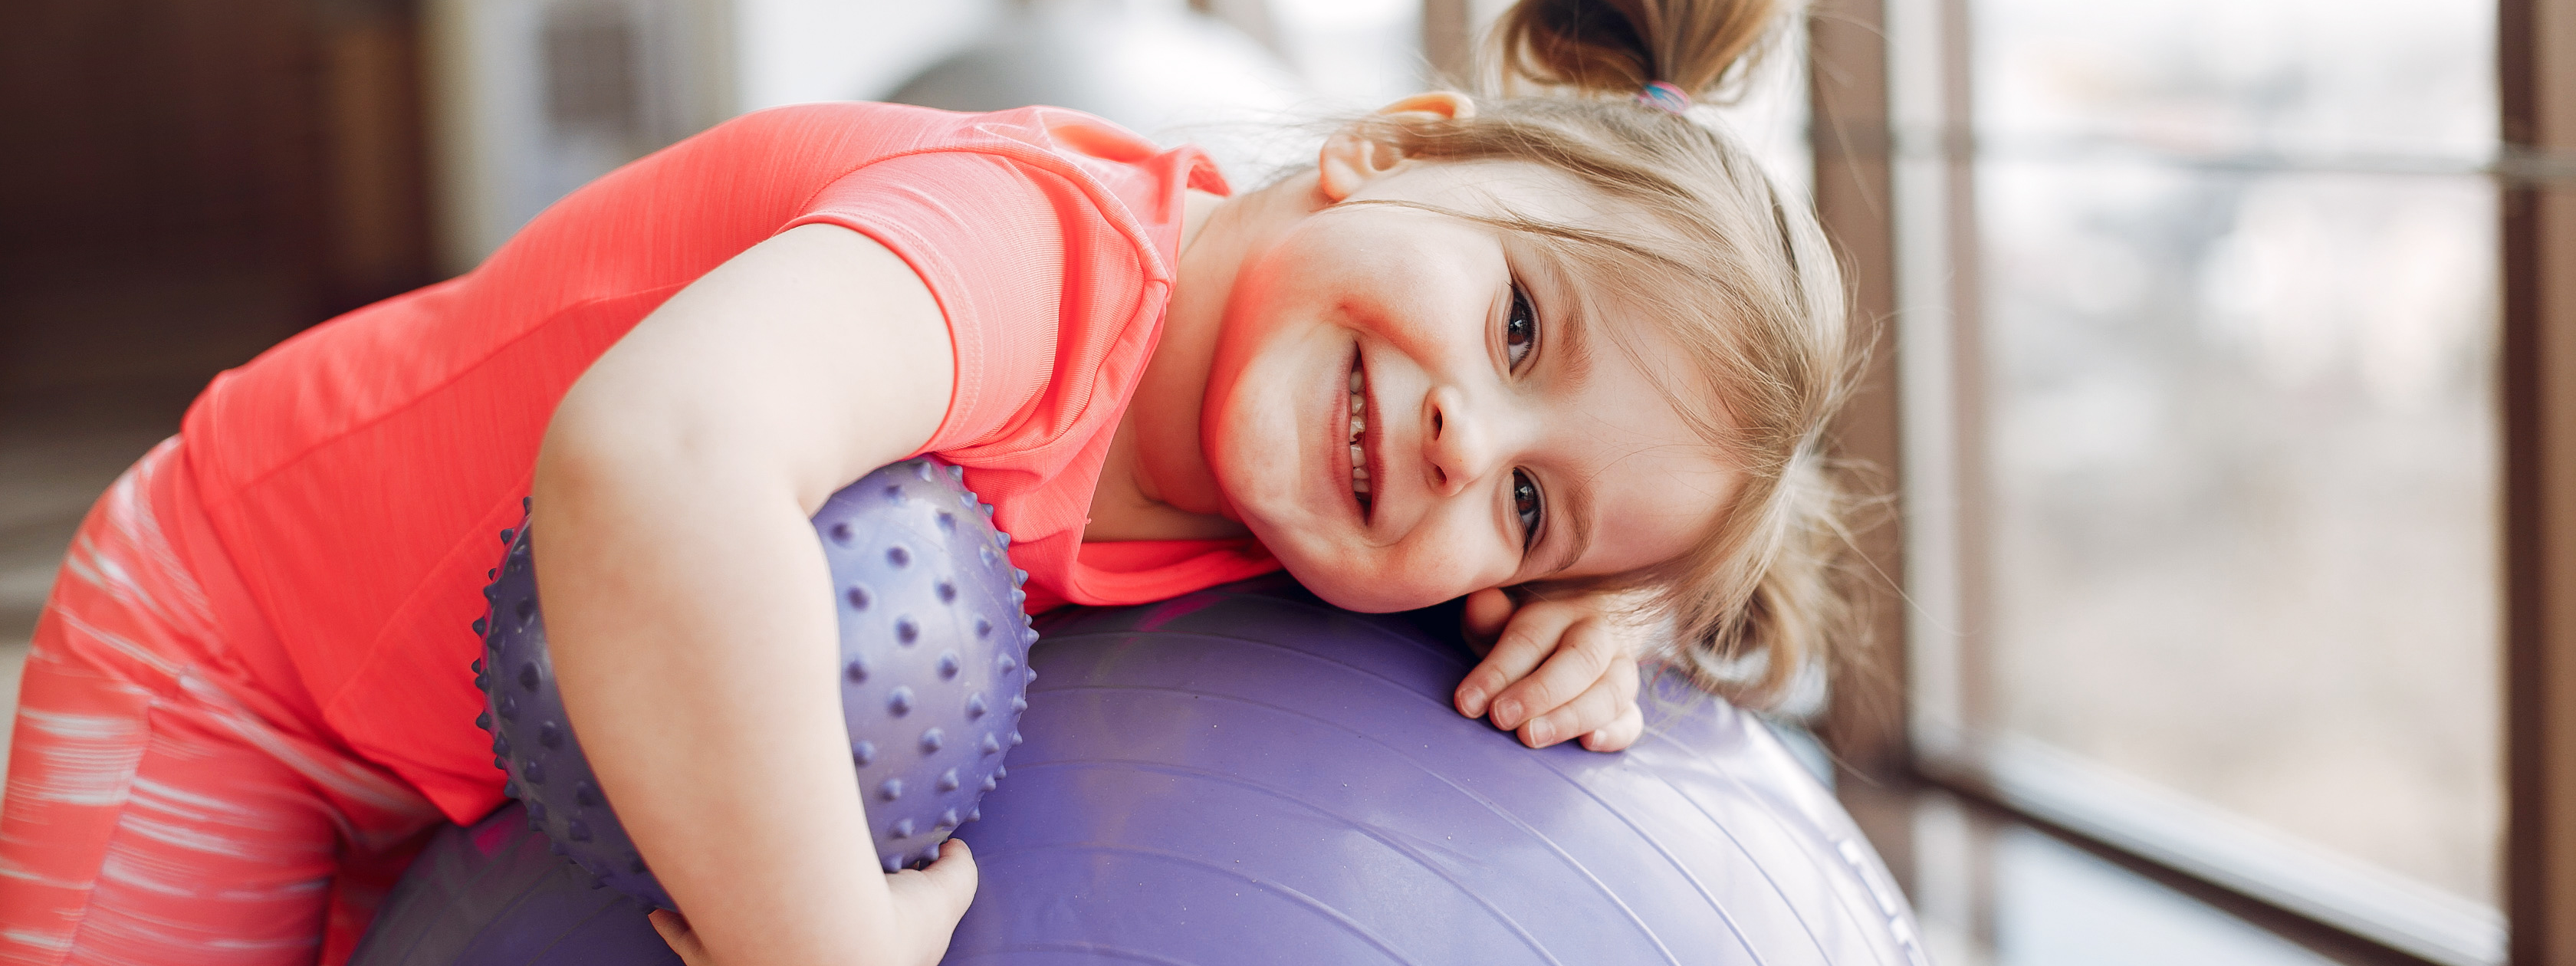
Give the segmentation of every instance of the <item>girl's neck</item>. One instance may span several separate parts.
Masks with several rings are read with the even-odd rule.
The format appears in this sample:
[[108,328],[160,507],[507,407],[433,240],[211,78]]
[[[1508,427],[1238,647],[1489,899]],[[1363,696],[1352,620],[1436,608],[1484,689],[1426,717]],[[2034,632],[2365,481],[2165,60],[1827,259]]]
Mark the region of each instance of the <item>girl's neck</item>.
[[1191,190],[1185,204],[1177,276],[1159,340],[1119,425],[1093,498],[1084,540],[1201,539],[1246,536],[1218,488],[1200,445],[1200,411],[1226,304],[1238,271],[1292,223],[1324,205],[1311,172],[1229,199]]

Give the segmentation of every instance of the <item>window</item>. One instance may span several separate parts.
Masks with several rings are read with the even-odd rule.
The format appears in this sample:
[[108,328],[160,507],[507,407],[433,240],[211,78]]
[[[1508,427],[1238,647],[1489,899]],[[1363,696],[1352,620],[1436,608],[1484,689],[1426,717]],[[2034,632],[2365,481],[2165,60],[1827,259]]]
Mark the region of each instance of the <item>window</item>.
[[1885,418],[1903,431],[1879,448],[1903,469],[1903,578],[1908,767],[1990,804],[2410,957],[2461,963],[2504,961],[2510,908],[2518,957],[2552,963],[2568,955],[2567,874],[2567,723],[2567,557],[2565,453],[2576,423],[2571,377],[2570,180],[2576,23],[2544,3],[2368,2],[1890,0],[1821,4],[1817,50],[1820,177],[1820,205],[1856,265],[1855,285],[1896,319]]

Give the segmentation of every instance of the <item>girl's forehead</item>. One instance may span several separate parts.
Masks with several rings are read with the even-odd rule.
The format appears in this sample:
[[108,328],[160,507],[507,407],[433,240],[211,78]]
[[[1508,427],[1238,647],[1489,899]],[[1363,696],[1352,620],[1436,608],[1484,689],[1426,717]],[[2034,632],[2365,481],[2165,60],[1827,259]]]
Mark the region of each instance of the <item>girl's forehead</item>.
[[1386,195],[1449,207],[1481,216],[1508,216],[1577,225],[1619,215],[1625,206],[1571,174],[1535,162],[1505,159],[1482,159],[1467,161],[1414,161],[1408,170],[1394,172],[1380,182]]
[[1480,219],[1495,219],[1484,227],[1525,248],[1537,240],[1503,227],[1502,222],[1549,226],[1553,235],[1646,249],[1671,248],[1687,243],[1668,219],[1635,200],[1619,197],[1572,174],[1536,162],[1504,159],[1481,159],[1461,162],[1410,162],[1416,166],[1391,173],[1353,198],[1410,202]]

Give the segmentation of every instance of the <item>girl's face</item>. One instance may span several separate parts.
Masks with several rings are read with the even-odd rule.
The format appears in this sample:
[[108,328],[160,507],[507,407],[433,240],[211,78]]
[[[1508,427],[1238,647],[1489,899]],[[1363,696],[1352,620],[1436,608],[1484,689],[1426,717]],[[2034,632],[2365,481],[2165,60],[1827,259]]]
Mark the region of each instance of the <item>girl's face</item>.
[[1683,392],[1712,399],[1664,324],[1623,310],[1619,293],[1589,289],[1582,265],[1566,264],[1514,233],[1448,214],[1352,201],[1403,200],[1470,214],[1526,216],[1575,225],[1615,214],[1610,203],[1572,179],[1531,164],[1401,162],[1379,169],[1364,154],[1357,167],[1325,165],[1321,188],[1337,202],[1303,217],[1243,262],[1226,303],[1201,410],[1202,452],[1229,508],[1305,585],[1332,603],[1360,611],[1416,608],[1488,587],[1625,572],[1678,556],[1704,538],[1742,482],[1742,473],[1697,435],[1638,360]]

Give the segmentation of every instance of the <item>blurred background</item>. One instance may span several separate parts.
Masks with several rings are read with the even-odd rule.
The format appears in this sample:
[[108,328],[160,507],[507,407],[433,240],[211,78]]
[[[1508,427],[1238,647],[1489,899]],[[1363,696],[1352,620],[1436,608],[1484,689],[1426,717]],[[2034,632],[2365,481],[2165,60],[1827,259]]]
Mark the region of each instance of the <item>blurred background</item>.
[[[2504,962],[2502,631],[2497,7],[2463,0],[1823,0],[1814,45],[1797,30],[1725,115],[1783,182],[1802,192],[1868,167],[1883,191],[1855,203],[1884,239],[1843,238],[1860,289],[1888,291],[1890,402],[1855,416],[1898,442],[1880,456],[1903,501],[1894,679],[1906,681],[1902,773],[1845,790],[1912,891],[1937,960],[1956,963]],[[16,667],[64,544],[98,490],[163,435],[210,376],[333,314],[467,270],[560,195],[629,160],[747,110],[817,99],[889,99],[974,111],[1042,101],[1096,112],[1163,141],[1204,143],[1242,189],[1313,156],[1316,122],[1462,76],[1495,0],[16,0],[0,10],[0,352],[0,691],[14,696]],[[1815,150],[1810,107],[1821,95],[1877,105],[1834,120],[1835,151]]]

